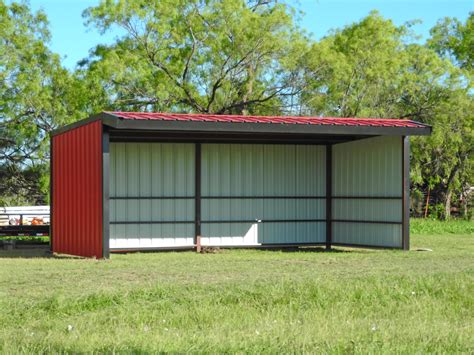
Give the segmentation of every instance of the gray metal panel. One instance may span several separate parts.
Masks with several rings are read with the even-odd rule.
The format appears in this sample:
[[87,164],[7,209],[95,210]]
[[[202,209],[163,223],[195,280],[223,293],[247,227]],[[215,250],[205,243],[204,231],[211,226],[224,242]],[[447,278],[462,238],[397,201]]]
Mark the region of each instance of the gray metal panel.
[[299,145],[295,146],[296,177],[295,182],[296,186],[295,191],[295,195],[315,196],[317,195],[324,196],[326,192],[326,178],[325,163],[326,151],[324,146]]
[[332,203],[333,205],[333,219],[355,220],[376,221],[391,221],[402,222],[402,205],[401,200],[379,200],[357,199],[334,199]]
[[201,204],[202,208],[201,213],[202,221],[250,220],[260,219],[264,219],[264,201],[261,199],[202,199]]
[[[321,146],[226,144],[202,144],[202,196],[224,197],[229,196],[251,196],[255,197],[266,196],[325,196],[325,148]],[[265,220],[325,219],[325,203],[323,199],[270,198],[238,199],[215,198],[217,199],[202,199],[202,221],[222,221],[263,220],[263,223],[202,223],[202,244],[223,245],[246,245],[260,243],[319,243],[324,241],[325,225],[321,222],[280,222],[274,224]]]
[[[400,137],[396,136],[388,137],[378,137],[340,144],[333,146],[333,196],[364,197],[370,196],[379,197],[399,197],[399,199],[333,199],[332,206],[333,220],[402,222],[402,146]],[[333,222],[333,239],[334,243],[396,247],[401,247],[402,239],[402,230],[401,225],[393,224],[375,224],[340,222]]]
[[264,195],[270,196],[275,195],[295,195],[296,185],[296,146],[276,145],[264,145],[264,157],[263,162],[264,172],[263,176],[264,188]]
[[202,144],[202,196],[259,196],[263,195],[263,145],[243,144]]
[[204,223],[202,226],[202,232],[203,236],[201,240],[203,245],[224,246],[245,246],[265,244],[296,244],[300,243],[313,244],[324,243],[325,237],[325,222],[308,222],[298,223],[294,222],[276,223],[269,222],[267,223],[247,222],[249,223]]
[[333,222],[333,233],[334,243],[347,244],[366,246],[374,246],[400,248],[401,246],[401,241],[402,225],[398,224],[377,224],[357,223]]
[[111,200],[111,204],[114,205],[114,213],[113,218],[111,215],[111,222],[130,222],[135,221],[144,222],[149,221],[160,222],[164,221],[168,222],[179,221],[192,221],[194,214],[194,204],[192,199],[188,200],[182,199],[158,199],[154,200],[148,199],[127,199],[125,200]]
[[325,148],[321,146],[304,145],[300,146],[294,145],[228,144],[202,144],[202,196],[253,196],[276,195],[325,195],[325,172],[324,168]]
[[254,220],[295,219],[325,219],[325,200],[321,199],[296,199],[292,198],[284,199],[202,199],[202,221],[209,221],[247,220]]
[[[158,247],[189,246],[193,245],[193,236],[194,228],[193,224],[174,223],[168,224],[149,223],[123,224],[114,224],[114,222],[133,222],[192,221],[194,217],[194,144],[157,143],[110,143],[110,222],[112,222],[110,230],[111,239],[110,248],[135,248]],[[189,199],[172,199],[173,196],[189,196]],[[171,199],[153,199],[153,197],[163,197],[163,195]],[[117,197],[125,197],[128,199],[113,199]]]
[[312,222],[296,223],[292,222],[280,223],[264,223],[258,228],[262,228],[259,230],[260,242],[263,244],[290,244],[305,243],[310,244],[312,243],[317,244],[325,242],[325,237],[326,223],[325,222]]
[[333,146],[333,196],[397,196],[402,197],[401,187],[402,185],[402,173],[401,169],[402,163],[402,150],[401,141],[399,136],[389,136],[365,139],[347,143],[339,144]]
[[110,249],[146,248],[193,246],[193,242],[194,224],[158,224],[136,225],[113,225],[110,226],[111,242]]

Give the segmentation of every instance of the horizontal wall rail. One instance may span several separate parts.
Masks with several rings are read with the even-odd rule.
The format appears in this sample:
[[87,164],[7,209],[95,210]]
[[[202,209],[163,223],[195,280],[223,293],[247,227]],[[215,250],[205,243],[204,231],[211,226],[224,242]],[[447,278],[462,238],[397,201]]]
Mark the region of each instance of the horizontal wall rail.
[[400,200],[404,198],[401,196],[332,196],[332,199],[363,199],[386,200]]
[[188,199],[192,200],[196,197],[192,196],[145,196],[141,197],[135,196],[113,196],[115,197],[110,197],[111,200],[163,200],[184,199]]
[[[327,196],[201,196],[201,199],[325,199]],[[109,198],[112,200],[138,200],[143,199],[150,200],[154,199],[158,200],[179,199],[194,199],[196,196],[146,196],[142,197],[136,196],[115,196]]]
[[201,196],[201,199],[324,199],[327,197],[323,196],[270,196],[266,195],[264,196]]
[[[211,224],[212,223],[216,224],[223,223],[282,223],[315,222],[325,222],[325,219],[276,219],[254,220],[247,219],[245,220],[213,220],[201,221],[201,224],[207,223]],[[194,221],[114,221],[109,224],[174,224],[187,224],[194,223]]]
[[132,224],[191,224],[195,222],[193,221],[113,221],[109,223],[112,224],[121,225]]
[[308,222],[325,222],[325,219],[269,219],[259,220],[261,219],[255,220],[214,220],[202,221],[203,225],[205,223],[213,223],[217,224],[224,223],[296,223],[301,222],[299,223]]
[[402,224],[402,222],[400,221],[384,221],[364,220],[354,220],[336,219],[332,219],[331,222],[350,223],[356,223],[375,224]]

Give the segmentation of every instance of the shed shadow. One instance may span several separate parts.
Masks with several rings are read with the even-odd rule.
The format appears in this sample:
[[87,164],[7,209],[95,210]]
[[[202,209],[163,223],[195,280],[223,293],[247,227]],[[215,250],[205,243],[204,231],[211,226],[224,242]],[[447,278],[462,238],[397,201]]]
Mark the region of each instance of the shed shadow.
[[39,244],[41,245],[25,245],[17,246],[16,248],[7,250],[5,249],[0,249],[0,259],[31,259],[35,258],[48,259],[81,259],[81,257],[66,255],[58,255],[51,253],[49,245]]
[[258,248],[258,250],[267,251],[290,252],[288,253],[349,253],[353,252],[352,250],[338,249],[333,248],[329,249],[329,250],[324,247],[297,247],[299,246],[291,247],[267,247],[263,246],[263,247]]

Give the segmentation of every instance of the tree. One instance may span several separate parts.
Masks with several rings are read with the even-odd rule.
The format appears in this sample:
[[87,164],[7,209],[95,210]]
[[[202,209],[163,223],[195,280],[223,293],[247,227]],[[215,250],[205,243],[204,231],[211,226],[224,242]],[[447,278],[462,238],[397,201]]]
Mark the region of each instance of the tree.
[[[452,90],[449,94],[450,99],[444,103],[444,109],[438,115],[444,118],[437,123],[439,128],[431,139],[435,141],[436,146],[445,148],[442,150],[438,148],[439,155],[431,159],[432,163],[427,165],[435,166],[437,170],[446,168],[444,180],[440,177],[444,175],[435,173],[435,177],[440,180],[445,204],[444,215],[449,218],[450,210],[454,190],[462,195],[464,213],[466,214],[470,196],[466,193],[474,184],[474,104],[472,75],[474,74],[474,12],[470,12],[465,24],[455,18],[445,18],[439,21],[436,26],[431,29],[431,37],[428,41],[428,46],[433,49],[443,58],[447,58],[461,70],[462,80],[465,84],[465,90]],[[433,180],[433,175],[429,175]],[[426,163],[430,160],[425,159]]]
[[124,0],[112,1],[102,1],[98,6],[87,9],[84,14],[89,24],[94,25],[103,33],[116,25],[125,31],[125,35],[110,46],[96,46],[93,57],[81,63],[92,76],[100,79],[114,107],[124,109],[165,111],[187,111],[207,113],[279,113],[286,108],[290,97],[300,92],[301,76],[297,66],[298,60],[306,48],[307,41],[294,24],[291,10],[288,6],[275,1],[211,0],[142,0],[130,2]]
[[455,18],[451,18],[447,17],[439,21],[436,26],[430,30],[431,37],[428,42],[429,46],[437,51],[442,56],[448,57],[456,63],[462,68],[470,71],[474,71],[474,12],[471,12],[468,17],[465,24]]
[[385,19],[375,11],[359,22],[335,31],[313,45],[305,60],[308,67],[306,79],[309,85],[303,96],[303,105],[307,114],[347,117],[397,117],[399,113],[397,109],[397,104],[400,99],[401,93],[400,79],[403,67],[406,63],[405,47],[402,41],[408,33],[408,28],[404,26],[397,27],[389,20]]
[[43,203],[48,184],[49,132],[56,127],[75,121],[101,110],[139,110],[255,114],[302,114],[332,116],[411,118],[434,126],[432,137],[413,138],[411,175],[414,191],[431,190],[436,202],[442,205],[444,217],[449,218],[452,201],[473,184],[473,118],[474,106],[472,80],[474,14],[470,14],[465,23],[449,18],[440,21],[431,31],[432,36],[425,45],[413,42],[410,24],[397,26],[374,11],[358,22],[332,32],[319,41],[310,40],[294,21],[294,8],[275,0],[104,0],[83,12],[88,24],[104,32],[119,26],[124,34],[110,46],[99,45],[72,73],[61,66],[60,58],[47,48],[49,37],[46,15],[42,12],[32,13],[27,4],[14,2],[9,5],[0,0],[0,189],[1,203]]
[[[474,144],[474,121],[472,115],[474,107],[474,102],[469,88],[459,88],[447,91],[445,97],[434,105],[429,116],[425,117],[425,122],[434,125],[433,134],[429,137],[413,137],[413,158],[411,175],[415,189],[425,190],[430,189],[436,203],[441,203],[443,207],[440,217],[450,218],[451,210],[451,205],[454,195],[465,194],[466,187],[473,185],[472,176]],[[465,203],[468,196],[463,195]]]
[[436,201],[444,205],[442,217],[449,218],[453,194],[462,191],[470,178],[473,147],[472,89],[468,75],[429,47],[409,41],[410,29],[408,25],[398,26],[380,16],[377,12],[372,12],[369,16],[358,22],[334,32],[313,45],[311,50],[305,58],[307,87],[302,97],[302,102],[305,112],[314,115],[352,117],[408,118],[434,125],[432,137],[414,138],[412,146],[412,178],[414,190],[431,189]]
[[49,50],[46,45],[50,37],[47,27],[47,19],[43,12],[32,13],[27,4],[14,2],[7,6],[2,0],[0,6],[0,177],[1,193],[3,198],[13,203],[44,203],[48,184],[47,178],[49,151],[49,132],[55,128],[83,117],[84,111],[77,108],[85,102],[81,98],[80,84],[60,63],[60,58]]

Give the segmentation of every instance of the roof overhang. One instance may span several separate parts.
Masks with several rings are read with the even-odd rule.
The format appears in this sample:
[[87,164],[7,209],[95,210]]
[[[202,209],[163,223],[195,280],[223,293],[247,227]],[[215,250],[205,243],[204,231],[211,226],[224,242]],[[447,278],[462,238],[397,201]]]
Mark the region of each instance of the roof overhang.
[[172,139],[191,137],[197,138],[202,137],[221,139],[243,137],[247,139],[265,137],[276,139],[290,138],[292,140],[310,140],[315,139],[321,141],[325,138],[333,137],[335,141],[346,141],[374,136],[396,136],[431,135],[432,127],[428,125],[421,125],[417,127],[371,126],[298,124],[276,123],[219,122],[195,121],[144,120],[124,119],[107,112],[104,112],[60,128],[52,132],[52,135],[60,134],[76,127],[98,120],[108,127],[111,134],[111,138],[116,137],[123,139],[136,137],[137,141],[141,137],[150,139],[158,135]]

